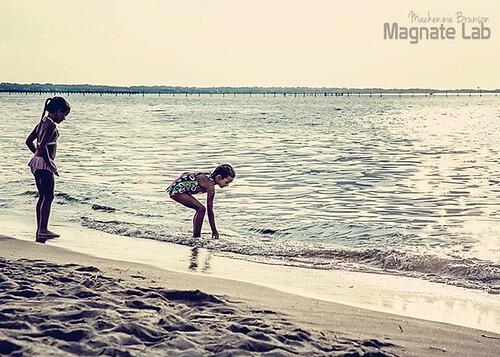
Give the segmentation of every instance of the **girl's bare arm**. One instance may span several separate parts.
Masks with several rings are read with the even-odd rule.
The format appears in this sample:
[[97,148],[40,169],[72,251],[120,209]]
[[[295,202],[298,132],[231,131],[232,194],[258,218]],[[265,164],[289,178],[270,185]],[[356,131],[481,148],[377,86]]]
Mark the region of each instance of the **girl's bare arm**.
[[218,238],[219,235],[216,226],[214,208],[215,187],[213,183],[203,175],[201,175],[197,178],[200,185],[207,193],[207,212],[210,226],[211,228],[213,238]]
[[213,204],[215,195],[215,191],[211,191],[211,192],[207,191],[207,212],[212,232],[212,236],[217,239],[219,236],[218,232],[216,227],[215,218],[213,207]]
[[35,138],[36,140],[37,134],[37,130],[38,126],[35,126],[35,127],[32,131],[28,136],[25,142],[29,149],[34,153],[36,152],[36,147],[34,143]]

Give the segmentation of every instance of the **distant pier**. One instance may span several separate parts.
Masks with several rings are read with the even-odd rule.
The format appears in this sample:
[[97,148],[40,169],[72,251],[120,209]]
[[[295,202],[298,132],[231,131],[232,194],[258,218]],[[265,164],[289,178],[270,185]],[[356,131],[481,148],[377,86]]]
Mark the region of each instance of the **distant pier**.
[[417,91],[413,92],[405,91],[398,92],[390,91],[377,92],[347,91],[337,91],[327,92],[323,91],[311,92],[280,92],[276,91],[268,92],[267,91],[257,92],[227,91],[199,91],[179,92],[157,91],[93,90],[48,90],[20,89],[0,89],[0,93],[11,95],[12,94],[22,94],[26,95],[30,94],[47,95],[76,95],[123,96],[185,96],[183,97],[195,96],[199,97],[204,96],[237,97],[246,96],[250,97],[255,96],[260,96],[265,97],[270,96],[275,97],[280,96],[285,98],[288,97],[364,97],[426,97],[441,96],[445,97],[452,96],[475,96],[492,95],[497,96],[500,91],[470,91],[466,92],[460,91],[435,91],[425,92]]

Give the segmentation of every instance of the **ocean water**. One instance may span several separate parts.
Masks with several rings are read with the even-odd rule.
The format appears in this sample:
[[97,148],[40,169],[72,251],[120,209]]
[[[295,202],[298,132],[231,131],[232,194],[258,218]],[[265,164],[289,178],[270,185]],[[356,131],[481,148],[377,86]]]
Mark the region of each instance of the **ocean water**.
[[[73,113],[59,126],[60,136],[56,161],[61,175],[56,182],[56,198],[52,213],[57,219],[115,234],[205,247],[217,254],[266,263],[302,266],[314,269],[343,269],[413,276],[500,294],[500,97],[350,97],[174,96],[166,95],[126,96],[68,95]],[[16,95],[0,94],[0,154],[2,165],[0,180],[0,214],[33,215],[37,190],[27,164],[32,155],[23,142],[39,119],[45,97],[37,95]],[[211,240],[208,222],[204,224],[204,239],[190,239],[192,212],[169,199],[165,191],[170,182],[184,171],[211,171],[218,163],[231,163],[238,175],[230,187],[216,190],[215,213],[221,239]]]

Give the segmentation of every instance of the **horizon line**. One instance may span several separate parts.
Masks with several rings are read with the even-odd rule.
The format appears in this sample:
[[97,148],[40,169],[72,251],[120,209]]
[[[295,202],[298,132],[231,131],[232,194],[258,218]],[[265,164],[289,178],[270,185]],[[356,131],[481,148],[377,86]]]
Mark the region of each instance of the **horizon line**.
[[240,90],[247,89],[259,90],[274,89],[291,90],[295,89],[312,90],[359,90],[363,91],[370,90],[395,91],[408,91],[412,90],[421,91],[434,91],[438,92],[453,91],[488,92],[499,92],[500,88],[482,88],[478,86],[474,88],[469,87],[455,88],[442,88],[420,87],[349,87],[343,86],[339,87],[329,86],[269,86],[261,86],[257,85],[249,86],[228,85],[224,86],[197,86],[175,85],[167,85],[163,84],[151,85],[137,84],[139,85],[121,85],[80,83],[76,84],[60,83],[52,83],[48,82],[44,83],[36,82],[28,83],[6,82],[1,82],[0,87],[11,86],[27,87],[32,86],[45,86],[84,87],[104,87],[118,89],[122,88],[129,89],[137,88],[158,89],[186,89],[190,90],[197,89],[205,90],[224,89],[236,89]]

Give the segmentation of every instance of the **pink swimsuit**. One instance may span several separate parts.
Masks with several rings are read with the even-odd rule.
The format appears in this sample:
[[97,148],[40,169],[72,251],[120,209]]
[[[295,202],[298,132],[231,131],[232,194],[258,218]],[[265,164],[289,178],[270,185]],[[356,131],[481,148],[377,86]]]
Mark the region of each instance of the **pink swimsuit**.
[[[36,152],[34,157],[29,161],[28,165],[31,169],[32,173],[34,174],[36,170],[47,170],[53,173],[53,169],[46,161],[41,155],[39,151],[40,147],[39,147],[42,134],[43,133],[39,132],[37,127],[37,137]],[[54,136],[50,142],[46,143],[47,146],[54,146],[53,151],[53,155],[52,159],[55,159],[56,150],[57,146],[57,140],[59,136],[59,131],[58,133],[57,127],[54,132]],[[54,123],[52,119],[48,117],[44,117],[38,125],[38,127],[42,123],[48,120]]]

